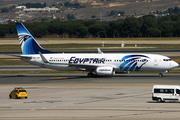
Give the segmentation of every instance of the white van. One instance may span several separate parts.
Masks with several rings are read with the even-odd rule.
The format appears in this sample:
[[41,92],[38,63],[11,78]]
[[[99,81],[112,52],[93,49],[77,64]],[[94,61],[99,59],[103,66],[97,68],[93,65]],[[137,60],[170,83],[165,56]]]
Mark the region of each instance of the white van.
[[156,100],[158,102],[165,102],[165,100],[171,100],[173,101],[180,100],[180,86],[174,85],[154,85],[152,91],[152,100]]

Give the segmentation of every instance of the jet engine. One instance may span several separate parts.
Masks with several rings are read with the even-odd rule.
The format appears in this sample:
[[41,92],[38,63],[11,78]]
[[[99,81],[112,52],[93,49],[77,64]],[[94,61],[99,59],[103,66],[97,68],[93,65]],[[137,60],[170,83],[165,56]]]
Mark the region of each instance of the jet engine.
[[115,73],[115,71],[113,67],[98,67],[96,70],[96,74],[99,75],[109,75],[107,76],[111,75],[114,75]]

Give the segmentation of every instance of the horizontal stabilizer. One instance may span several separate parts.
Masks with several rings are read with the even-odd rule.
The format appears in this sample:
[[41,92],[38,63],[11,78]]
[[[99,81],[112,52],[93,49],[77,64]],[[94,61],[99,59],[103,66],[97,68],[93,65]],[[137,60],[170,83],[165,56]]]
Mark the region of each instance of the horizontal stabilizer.
[[11,54],[7,54],[5,55],[12,56],[22,58],[27,58],[31,59],[33,57],[29,56],[17,55]]

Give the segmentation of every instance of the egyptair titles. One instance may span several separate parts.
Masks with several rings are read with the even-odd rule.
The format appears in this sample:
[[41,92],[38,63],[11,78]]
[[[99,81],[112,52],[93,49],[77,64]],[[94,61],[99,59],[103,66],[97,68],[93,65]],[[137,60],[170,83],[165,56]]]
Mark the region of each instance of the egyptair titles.
[[103,63],[104,65],[105,59],[106,58],[81,58],[71,57],[69,61],[69,64],[74,64],[83,63],[87,63],[92,64],[90,63],[95,64],[99,64]]

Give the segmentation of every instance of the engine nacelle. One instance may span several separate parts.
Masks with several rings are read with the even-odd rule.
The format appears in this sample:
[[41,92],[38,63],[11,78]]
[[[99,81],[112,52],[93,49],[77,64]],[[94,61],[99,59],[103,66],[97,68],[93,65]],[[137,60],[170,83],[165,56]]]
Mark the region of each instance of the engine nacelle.
[[114,75],[115,73],[115,71],[113,67],[98,67],[96,70],[97,75]]

